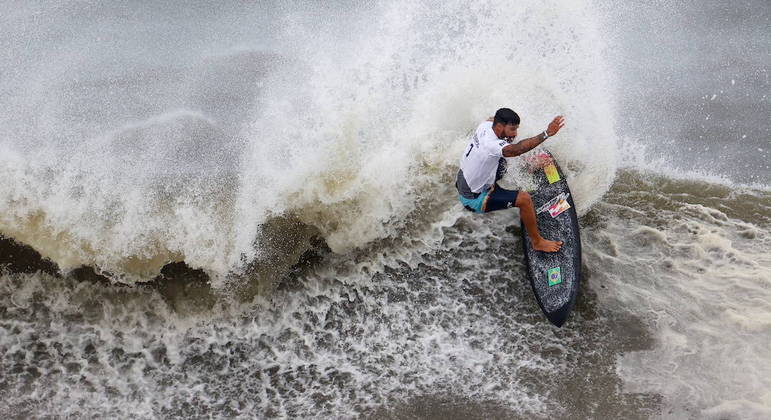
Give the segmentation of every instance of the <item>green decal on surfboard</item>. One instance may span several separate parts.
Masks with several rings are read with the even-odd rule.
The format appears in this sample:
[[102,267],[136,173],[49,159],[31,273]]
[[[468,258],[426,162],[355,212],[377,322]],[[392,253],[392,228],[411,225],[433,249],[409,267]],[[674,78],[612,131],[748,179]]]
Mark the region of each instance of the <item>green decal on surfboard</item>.
[[550,185],[561,180],[560,176],[556,168],[552,163],[548,165],[543,168],[549,183]]
[[555,267],[557,268],[552,268],[547,271],[547,273],[548,283],[550,287],[558,284],[562,282],[561,277],[561,271],[560,267]]

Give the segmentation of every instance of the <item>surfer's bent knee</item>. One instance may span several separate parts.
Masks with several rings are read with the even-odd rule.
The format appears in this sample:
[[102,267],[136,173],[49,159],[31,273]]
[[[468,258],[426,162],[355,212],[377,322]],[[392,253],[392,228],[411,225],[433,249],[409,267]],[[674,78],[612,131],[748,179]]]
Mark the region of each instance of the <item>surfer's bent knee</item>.
[[517,207],[521,207],[528,204],[532,205],[532,199],[530,195],[527,191],[519,191],[515,202],[515,206]]

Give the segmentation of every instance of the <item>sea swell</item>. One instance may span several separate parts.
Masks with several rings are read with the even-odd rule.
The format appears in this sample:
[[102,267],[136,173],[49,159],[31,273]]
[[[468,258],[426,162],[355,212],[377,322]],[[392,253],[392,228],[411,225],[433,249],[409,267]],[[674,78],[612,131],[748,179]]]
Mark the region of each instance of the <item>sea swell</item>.
[[[771,416],[769,341],[771,334],[771,209],[768,122],[767,3],[755,1],[731,4],[708,0],[697,7],[678,3],[546,2],[528,5],[497,1],[451,2],[207,3],[79,3],[14,5],[0,16],[0,363],[0,418],[77,417],[443,418],[766,418]],[[516,210],[475,216],[458,205],[452,182],[470,130],[501,106],[511,106],[522,116],[521,137],[537,134],[557,113],[567,116],[567,127],[546,143],[565,171],[579,211],[584,253],[581,294],[566,326],[556,330],[543,319],[525,276]],[[513,158],[503,185],[526,188],[528,177]]]

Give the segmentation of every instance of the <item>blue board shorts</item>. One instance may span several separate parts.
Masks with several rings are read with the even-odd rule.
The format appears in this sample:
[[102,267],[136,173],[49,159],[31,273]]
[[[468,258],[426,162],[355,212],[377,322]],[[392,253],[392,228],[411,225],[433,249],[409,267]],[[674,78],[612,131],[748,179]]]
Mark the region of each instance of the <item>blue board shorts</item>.
[[459,199],[466,209],[478,213],[483,213],[510,208],[515,206],[516,199],[519,191],[513,190],[507,190],[495,184],[492,187],[482,191],[477,198],[471,199],[459,195]]

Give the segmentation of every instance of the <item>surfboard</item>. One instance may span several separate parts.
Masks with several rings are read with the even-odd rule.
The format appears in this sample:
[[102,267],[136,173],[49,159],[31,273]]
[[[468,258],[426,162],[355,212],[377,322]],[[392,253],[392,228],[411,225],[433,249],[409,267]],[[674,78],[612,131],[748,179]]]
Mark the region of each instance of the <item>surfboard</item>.
[[524,249],[524,258],[530,283],[537,302],[546,317],[553,325],[560,327],[564,324],[576,300],[579,290],[581,274],[581,245],[578,219],[574,203],[565,176],[553,156],[544,149],[540,149],[533,158],[549,163],[533,171],[535,189],[529,192],[533,200],[537,218],[537,224],[542,236],[550,240],[559,240],[564,243],[557,253],[548,253],[534,250],[524,224],[520,225]]

